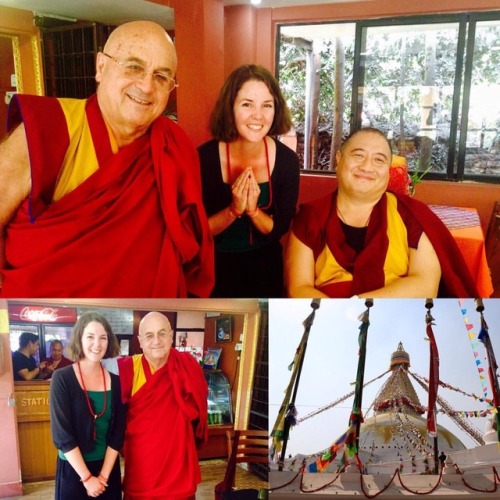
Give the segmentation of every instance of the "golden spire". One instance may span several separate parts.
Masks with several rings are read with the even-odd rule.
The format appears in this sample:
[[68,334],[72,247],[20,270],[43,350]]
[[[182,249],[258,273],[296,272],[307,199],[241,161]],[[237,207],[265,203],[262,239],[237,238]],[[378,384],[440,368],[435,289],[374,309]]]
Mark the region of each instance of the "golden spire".
[[407,371],[410,365],[410,359],[409,354],[405,351],[400,341],[397,350],[391,354],[391,358],[390,367],[393,372],[380,391],[374,403],[374,411],[378,413],[382,413],[394,411],[405,411],[406,413],[423,414],[424,412],[414,388],[408,376]]

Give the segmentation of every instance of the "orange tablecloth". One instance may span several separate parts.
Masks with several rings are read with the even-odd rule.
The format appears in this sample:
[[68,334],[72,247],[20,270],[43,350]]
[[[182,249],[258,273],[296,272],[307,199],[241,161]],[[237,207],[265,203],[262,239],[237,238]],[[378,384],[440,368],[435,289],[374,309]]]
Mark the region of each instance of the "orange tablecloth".
[[493,292],[493,287],[489,267],[486,259],[485,242],[478,214],[476,209],[454,207],[438,205],[431,205],[430,207],[449,229],[455,240],[464,258],[473,277],[475,277],[480,297],[483,298],[489,297]]

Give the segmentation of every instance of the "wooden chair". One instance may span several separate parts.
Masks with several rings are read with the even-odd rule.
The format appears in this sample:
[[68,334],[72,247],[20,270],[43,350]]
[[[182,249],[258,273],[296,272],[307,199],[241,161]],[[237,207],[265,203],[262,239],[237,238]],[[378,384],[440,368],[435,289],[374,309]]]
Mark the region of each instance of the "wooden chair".
[[266,464],[266,470],[268,470],[269,464],[269,435],[267,431],[250,429],[246,430],[227,431],[229,456],[225,474],[224,480],[215,486],[215,500],[227,500],[231,499],[252,500],[267,498],[267,490],[247,489],[235,490],[236,465],[240,463],[248,463],[246,464],[259,463]]

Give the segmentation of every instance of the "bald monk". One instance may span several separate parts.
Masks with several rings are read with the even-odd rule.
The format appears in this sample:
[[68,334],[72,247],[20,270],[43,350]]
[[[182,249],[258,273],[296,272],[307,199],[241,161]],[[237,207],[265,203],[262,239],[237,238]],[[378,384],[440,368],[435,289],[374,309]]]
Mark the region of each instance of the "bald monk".
[[207,406],[208,388],[200,366],[191,354],[172,349],[173,331],[167,318],[159,312],[150,312],[140,322],[138,336],[143,354],[115,359],[115,366],[106,366],[112,371],[120,375],[123,402],[127,403],[127,423],[124,449],[125,471],[123,485],[125,500],[144,500],[148,499],[177,500],[193,499],[201,477],[196,449],[207,441]]
[[8,127],[11,135],[0,145],[0,279],[2,286],[1,297],[165,297],[208,296],[213,286],[213,246],[201,200],[201,185],[196,151],[180,128],[162,115],[176,82],[177,57],[172,41],[162,27],[148,20],[125,23],[114,30],[96,60],[97,93],[87,100],[61,99],[24,95],[16,95],[10,106]]

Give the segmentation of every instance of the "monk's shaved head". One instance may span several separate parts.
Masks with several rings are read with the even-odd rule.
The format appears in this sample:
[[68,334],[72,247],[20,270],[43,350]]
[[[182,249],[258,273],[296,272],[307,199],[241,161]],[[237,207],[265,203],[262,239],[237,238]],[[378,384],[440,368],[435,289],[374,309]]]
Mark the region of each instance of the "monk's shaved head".
[[173,339],[173,332],[168,318],[163,314],[159,312],[150,312],[143,317],[139,325],[139,343],[147,360],[155,370],[161,368],[168,360],[169,354],[172,347]]
[[156,23],[151,21],[132,21],[118,26],[110,35],[104,47],[104,52],[111,53],[119,52],[136,43],[142,43],[146,42],[148,45],[152,46],[152,50],[165,49],[175,63],[173,70],[174,74],[177,67],[177,58],[174,45],[170,37],[163,27]]
[[146,333],[149,329],[160,326],[164,328],[168,331],[172,330],[171,329],[171,325],[167,317],[163,314],[159,312],[153,311],[146,314],[141,320],[139,324],[139,335]]

